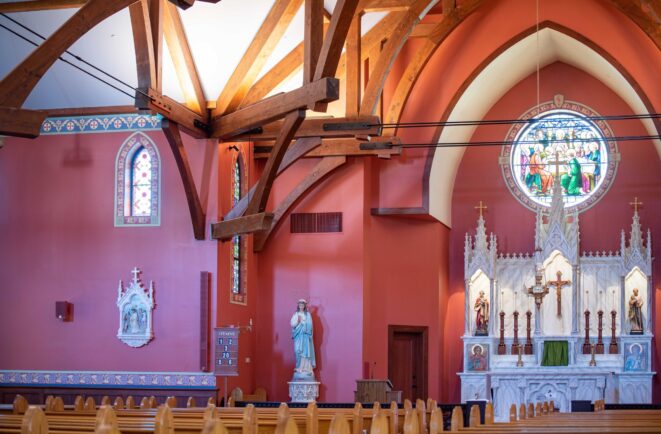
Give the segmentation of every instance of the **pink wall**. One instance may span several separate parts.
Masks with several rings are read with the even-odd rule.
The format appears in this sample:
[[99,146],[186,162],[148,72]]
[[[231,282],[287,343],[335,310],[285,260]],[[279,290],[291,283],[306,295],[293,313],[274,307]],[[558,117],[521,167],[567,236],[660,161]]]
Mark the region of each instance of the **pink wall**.
[[[363,327],[362,323],[363,215],[363,165],[361,160],[355,160],[336,170],[332,176],[320,184],[294,208],[292,212],[343,212],[343,233],[290,234],[288,216],[271,235],[264,250],[258,256],[257,286],[258,290],[256,334],[257,338],[256,384],[267,388],[271,399],[288,400],[287,382],[293,374],[294,358],[289,321],[299,298],[305,298],[309,301],[314,323],[314,339],[317,357],[317,379],[322,382],[319,399],[327,401],[352,401],[356,379],[361,377]],[[275,204],[316,164],[317,160],[302,160],[279,177],[274,187],[272,199]]]
[[[0,286],[0,369],[199,371],[199,272],[206,271],[216,272],[216,241],[194,241],[184,190],[170,150],[162,132],[147,132],[157,144],[162,162],[162,224],[158,227],[113,227],[113,206],[115,157],[122,143],[131,133],[122,133],[46,136],[33,140],[7,138],[0,155]],[[118,311],[116,305],[118,279],[125,282],[131,278],[130,270],[135,266],[143,270],[142,279],[155,281],[154,340],[141,349],[132,349],[117,339]],[[198,186],[211,182],[203,191],[215,190],[215,166],[202,167],[204,151],[211,151],[210,163],[214,160],[215,146],[186,139],[186,145]],[[55,318],[55,301],[66,300],[74,304],[74,321],[63,323]],[[208,203],[208,221],[216,221],[216,198],[211,196],[202,200]],[[206,183],[200,182],[204,172]]]
[[[489,206],[486,215],[487,231],[497,234],[499,251],[512,253],[533,251],[534,233],[534,214],[518,202],[508,190],[504,182],[498,160],[501,151],[499,147],[468,148],[459,168],[453,196],[453,228],[450,235],[450,298],[447,308],[447,313],[462,310],[464,305],[463,245],[465,232],[474,233],[477,216],[474,206],[481,200]],[[644,229],[651,228],[653,238],[661,236],[661,228],[657,218],[661,213],[661,204],[658,200],[658,193],[661,189],[661,163],[652,142],[619,142],[618,147],[622,158],[614,181],[607,195],[593,207],[580,214],[581,251],[619,250],[620,230],[630,231],[632,211],[628,205],[636,195],[646,204],[640,213]],[[549,100],[556,93],[564,94],[566,99],[580,102],[591,107],[600,114],[630,114],[631,110],[620,98],[598,81],[583,72],[565,64],[555,63],[541,71],[542,90],[541,100]],[[528,96],[535,91],[535,77],[531,76],[514,87],[490,109],[486,119],[508,119],[517,117],[531,108]],[[459,399],[460,385],[454,374],[462,369],[459,337],[463,332],[463,323],[447,320],[445,328],[447,363],[444,368],[446,382],[449,386],[447,400]],[[612,122],[608,122],[616,136],[647,135],[640,121]],[[506,136],[509,126],[491,126],[477,128],[472,140],[477,141]],[[661,384],[656,378],[654,394],[655,403],[661,398]],[[655,263],[654,276],[656,282],[661,272],[661,264]],[[658,367],[660,353],[657,345],[654,363]],[[660,253],[659,247],[653,242],[653,257]],[[654,333],[659,336],[661,325],[657,320]],[[656,294],[661,290],[657,284]]]

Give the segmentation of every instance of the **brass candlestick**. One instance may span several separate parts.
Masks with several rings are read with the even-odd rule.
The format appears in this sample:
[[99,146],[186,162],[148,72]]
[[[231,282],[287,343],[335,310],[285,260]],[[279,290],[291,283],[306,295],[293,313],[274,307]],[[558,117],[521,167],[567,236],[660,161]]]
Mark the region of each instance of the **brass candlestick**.
[[595,349],[596,345],[591,345],[590,353],[591,355],[591,359],[589,365],[589,366],[593,367],[597,366],[596,360],[595,357]]
[[616,317],[617,313],[614,309],[611,312],[611,332],[612,332],[610,345],[609,346],[609,354],[618,354],[619,352],[617,340],[616,335]]

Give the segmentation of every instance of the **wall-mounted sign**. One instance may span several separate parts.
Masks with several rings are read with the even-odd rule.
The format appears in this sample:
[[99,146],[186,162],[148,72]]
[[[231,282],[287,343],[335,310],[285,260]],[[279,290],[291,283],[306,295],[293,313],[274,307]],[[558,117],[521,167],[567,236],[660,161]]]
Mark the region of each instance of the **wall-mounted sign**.
[[214,328],[214,374],[218,376],[238,376],[238,356],[239,328],[227,327]]

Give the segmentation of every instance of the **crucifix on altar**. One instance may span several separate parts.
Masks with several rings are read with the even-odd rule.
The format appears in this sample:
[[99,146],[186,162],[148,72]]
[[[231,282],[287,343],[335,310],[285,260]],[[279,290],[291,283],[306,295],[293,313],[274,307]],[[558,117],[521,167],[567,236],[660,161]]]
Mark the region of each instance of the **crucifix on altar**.
[[537,268],[535,275],[535,281],[534,285],[526,289],[528,294],[534,297],[536,310],[535,319],[535,335],[537,336],[541,335],[541,322],[540,318],[541,306],[543,299],[549,292],[549,287],[543,283],[543,269]]
[[[641,208],[643,204],[643,203],[638,201],[638,199],[636,196],[634,199],[634,202],[629,203],[634,209],[634,211],[637,215],[640,206]],[[481,205],[481,202],[480,203]]]
[[557,274],[557,280],[548,282],[548,285],[554,286],[556,288],[557,300],[557,316],[560,317],[562,316],[561,311],[561,291],[562,287],[571,284],[571,281],[567,280],[561,280],[562,275],[562,271],[557,271],[556,276]]

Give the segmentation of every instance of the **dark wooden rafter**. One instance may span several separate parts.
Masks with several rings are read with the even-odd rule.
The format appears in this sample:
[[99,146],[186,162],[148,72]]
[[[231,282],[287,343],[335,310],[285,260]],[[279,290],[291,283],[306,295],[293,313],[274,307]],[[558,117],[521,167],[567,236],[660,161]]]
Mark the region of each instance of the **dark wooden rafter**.
[[0,3],[0,13],[28,12],[33,11],[53,10],[62,9],[78,8],[84,5],[88,0],[32,0],[28,1],[14,1],[7,3]]
[[315,70],[319,59],[324,37],[323,31],[324,11],[324,4],[323,0],[305,0],[304,43],[304,83],[309,83],[314,81]]
[[[328,30],[323,42],[315,70],[314,79],[318,80],[324,77],[332,77],[336,75],[343,47],[354,15],[358,6],[359,0],[338,0],[335,6],[330,22]],[[327,106],[327,102],[318,102],[312,108],[316,111],[326,111]]]
[[164,34],[180,86],[184,96],[186,106],[197,113],[207,116],[206,100],[188,41],[178,9],[171,3],[167,2],[165,6],[164,17]]
[[0,105],[12,107],[21,107],[40,79],[64,51],[68,48],[83,35],[101,21],[135,2],[135,0],[90,0],[84,5],[77,12],[8,74],[0,83]]
[[[422,45],[418,48],[413,58],[408,64],[398,83],[394,92],[389,106],[384,114],[384,122],[389,123],[394,123],[399,122],[402,112],[410,94],[422,71],[435,51],[440,45],[451,33],[460,24],[478,8],[485,0],[467,0],[459,7],[447,10],[440,23],[435,24],[433,28]],[[392,129],[390,133],[394,134],[396,130]]]
[[276,120],[283,117],[286,113],[307,107],[318,102],[327,102],[336,100],[339,96],[339,81],[334,78],[324,78],[289,92],[276,95],[249,106],[212,120],[212,126],[211,137],[226,139],[245,132],[259,126]]
[[[362,136],[377,136],[381,134],[380,119],[376,116],[362,116],[353,118],[307,118],[298,130],[294,138],[311,137],[336,138]],[[259,128],[231,138],[235,141],[270,141],[275,140],[282,128],[283,121],[279,120],[265,125]]]
[[272,215],[265,212],[266,207],[272,186],[293,136],[305,117],[305,111],[300,109],[291,112],[286,115],[282,131],[274,146],[274,151],[270,156],[256,185],[251,189],[247,199],[248,203],[245,209],[231,218],[212,225],[212,238],[226,240],[237,234],[254,232],[264,230],[270,226]]
[[190,166],[179,128],[177,123],[164,119],[162,122],[162,129],[169,144],[176,162],[186,195],[188,205],[190,213],[195,239],[200,240],[205,240],[205,226],[206,216],[201,204],[191,171]]
[[360,10],[365,13],[375,12],[394,11],[403,11],[407,10],[410,6],[411,0],[362,0],[360,6]]
[[[281,173],[296,161],[321,144],[321,137],[311,137],[298,139],[294,143],[290,145],[278,168],[276,176]],[[233,219],[239,217],[245,213],[249,202],[254,194],[256,186],[253,186],[239,201],[232,209],[229,213],[224,216],[225,220]],[[264,157],[268,159],[268,155]]]
[[246,214],[257,214],[265,211],[271,188],[276,177],[278,169],[285,155],[286,151],[294,136],[296,131],[303,121],[305,117],[305,111],[300,109],[290,113],[285,117],[282,131],[275,143],[258,182],[254,193],[250,200],[246,210]]
[[[370,137],[369,141],[352,138],[345,138],[323,139],[320,145],[309,151],[301,157],[310,158],[333,156],[354,156],[358,157],[371,156],[378,156],[384,158],[388,158],[393,155],[401,155],[401,138],[391,136],[383,137],[380,136],[376,137]],[[270,154],[272,147],[270,144],[266,146],[255,146],[254,155],[254,159],[267,158]]]
[[135,102],[136,106],[139,110],[147,110],[158,113],[176,123],[188,133],[195,138],[207,138],[209,129],[208,120],[205,116],[198,114],[182,104],[172,99],[157,92],[153,89],[145,89],[146,96],[142,94],[137,94]]
[[415,25],[420,21],[420,16],[430,5],[430,0],[416,0],[404,15],[403,19],[399,23],[391,32],[390,36],[383,48],[373,69],[370,73],[370,79],[365,91],[360,110],[361,114],[370,114],[374,113],[387,77],[397,56]]
[[40,111],[20,109],[9,107],[0,107],[0,135],[4,135],[20,137],[33,138],[39,136],[40,132],[40,128],[47,114],[47,111]]
[[149,11],[152,34],[152,44],[154,56],[154,63],[156,83],[151,85],[157,92],[162,93],[163,47],[163,25],[165,4],[166,0],[149,0]]
[[293,190],[279,203],[274,212],[272,222],[268,229],[254,233],[253,251],[259,252],[264,248],[265,244],[273,230],[277,227],[287,213],[305,194],[311,190],[335,170],[345,164],[348,159],[344,156],[338,156],[334,157],[324,157]]
[[623,13],[645,32],[650,39],[654,42],[657,48],[661,49],[661,3],[657,0],[639,0],[635,1],[629,0],[609,0],[610,3]]
[[361,14],[356,14],[353,19],[347,36],[346,43],[345,69],[346,71],[345,84],[346,96],[345,100],[346,106],[346,117],[358,116],[360,110],[361,90],[361,65],[362,61],[361,54],[361,22],[362,18]]
[[231,112],[237,109],[287,28],[304,0],[276,0],[256,35],[217,99],[215,108],[212,112],[212,116],[217,116]]
[[335,76],[346,37],[354,15],[358,6],[359,0],[338,0],[335,6],[331,19],[328,31],[324,40],[314,74],[314,79],[318,80],[323,77],[330,77]]
[[151,87],[156,88],[157,80],[153,41],[153,34],[151,26],[151,21],[149,9],[149,0],[140,0],[129,6],[129,10],[133,35],[137,72],[138,88],[147,89]]

